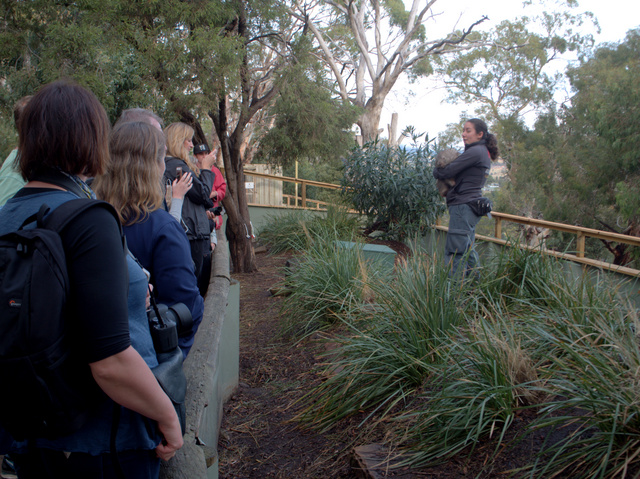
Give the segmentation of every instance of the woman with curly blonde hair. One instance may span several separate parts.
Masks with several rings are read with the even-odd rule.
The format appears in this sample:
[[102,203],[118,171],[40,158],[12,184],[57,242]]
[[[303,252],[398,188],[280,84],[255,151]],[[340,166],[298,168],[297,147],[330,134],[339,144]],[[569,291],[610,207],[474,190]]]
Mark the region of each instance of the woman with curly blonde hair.
[[[207,216],[207,209],[212,208],[213,204],[210,195],[216,175],[210,170],[215,159],[210,157],[200,170],[188,155],[193,146],[193,139],[194,130],[188,125],[184,123],[173,123],[164,129],[167,143],[167,155],[165,159],[166,169],[164,177],[166,181],[171,182],[185,174],[191,175],[193,182],[192,188],[186,194],[182,207],[182,216],[190,246],[196,276],[199,280],[199,284],[209,285],[208,278],[200,278],[203,270],[203,262],[210,250],[210,235],[212,226]],[[201,295],[207,292],[201,290]]]
[[93,184],[96,194],[113,205],[120,216],[129,249],[151,275],[151,282],[154,286],[154,293],[159,303],[170,305],[183,302],[191,312],[194,326],[188,334],[178,339],[185,358],[193,343],[194,337],[203,315],[203,299],[199,292],[193,267],[188,240],[182,227],[163,207],[163,195],[161,182],[164,172],[165,138],[159,130],[144,122],[126,122],[115,126],[111,136],[110,147],[111,157],[105,174],[97,176]]

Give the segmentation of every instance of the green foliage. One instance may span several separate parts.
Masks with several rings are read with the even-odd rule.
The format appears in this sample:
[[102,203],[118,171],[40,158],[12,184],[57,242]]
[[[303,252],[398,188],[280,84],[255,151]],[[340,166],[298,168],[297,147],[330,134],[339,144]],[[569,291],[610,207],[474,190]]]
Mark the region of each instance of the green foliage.
[[[637,400],[638,372],[640,368],[640,351],[637,334],[639,326],[637,311],[614,302],[599,308],[589,308],[583,313],[572,307],[545,324],[544,339],[554,345],[554,354],[548,355],[546,390],[554,396],[542,407],[535,427],[552,431],[546,437],[561,436],[560,440],[544,442],[543,453],[530,467],[532,477],[554,477],[570,469],[572,477],[623,477],[640,467],[637,451],[640,444],[640,408]],[[573,428],[570,434],[557,434],[569,425]]]
[[481,286],[482,294],[477,296],[474,300],[493,302],[498,298],[508,305],[526,303],[528,308],[533,304],[544,304],[551,299],[546,288],[549,283],[556,285],[564,283],[564,274],[557,260],[539,251],[531,251],[520,248],[511,244],[507,251],[502,250],[500,254],[492,259],[488,274],[483,274]]
[[444,205],[437,191],[432,173],[431,161],[434,152],[430,150],[430,143],[410,149],[405,147],[391,148],[374,141],[363,148],[355,148],[345,162],[344,176],[342,183],[344,195],[357,211],[367,216],[370,228],[385,231],[391,236],[402,239],[412,234],[423,232],[428,225],[435,223],[436,218],[444,211]]
[[283,325],[283,333],[303,337],[319,329],[323,329],[341,321],[360,308],[368,295],[366,285],[370,278],[377,278],[381,265],[364,260],[362,253],[362,243],[357,243],[351,248],[341,246],[338,238],[333,231],[325,230],[320,234],[309,238],[309,243],[302,256],[286,271],[286,287],[292,291],[283,301],[282,316],[286,319]]
[[9,155],[13,148],[17,147],[18,139],[15,130],[12,126],[0,121],[0,167],[8,155]]
[[347,153],[354,143],[351,127],[360,113],[357,107],[332,97],[330,88],[323,76],[322,72],[314,71],[311,65],[297,64],[291,68],[282,81],[277,98],[271,112],[275,117],[275,123],[266,133],[257,152],[257,159],[278,165],[291,166],[295,160],[308,159],[317,163],[334,160]]
[[92,90],[104,105],[113,122],[123,109],[131,107],[149,107],[168,119],[182,109],[203,103],[203,93],[207,100],[204,108],[216,104],[220,78],[209,73],[215,70],[218,74],[234,72],[229,65],[239,65],[235,40],[219,34],[227,19],[232,17],[231,4],[203,1],[187,2],[176,1],[134,3],[117,0],[99,1],[91,0],[72,4],[37,0],[32,2],[2,2],[3,23],[0,27],[0,42],[5,46],[0,57],[0,75],[5,81],[2,88],[2,112],[20,97],[33,93],[40,86],[63,76],[70,77]]
[[306,247],[309,240],[308,231],[306,224],[312,222],[316,219],[316,214],[305,210],[294,210],[285,215],[274,215],[268,218],[265,226],[260,229],[257,236],[261,242],[265,244],[270,248],[270,252],[274,254],[289,250],[302,250]]
[[555,85],[561,80],[561,74],[548,74],[545,67],[562,53],[568,50],[581,52],[594,44],[591,35],[582,36],[574,32],[574,28],[585,23],[591,18],[587,15],[573,15],[568,12],[542,13],[540,18],[523,17],[514,21],[503,21],[492,30],[481,34],[478,40],[482,45],[449,60],[441,59],[439,71],[449,86],[449,102],[481,103],[478,114],[490,122],[516,121],[528,107],[544,107],[552,102]]
[[293,210],[285,215],[273,215],[264,227],[257,233],[260,240],[268,245],[271,253],[275,254],[287,250],[302,251],[309,247],[316,237],[330,236],[338,240],[351,241],[357,233],[358,219],[343,208],[331,205],[325,213],[312,212],[305,210]]
[[440,462],[462,452],[472,455],[476,446],[485,443],[488,437],[494,437],[494,455],[506,443],[506,434],[520,409],[538,403],[542,397],[535,364],[521,344],[520,334],[515,323],[507,317],[493,317],[491,321],[478,320],[459,335],[451,336],[450,342],[444,348],[450,356],[425,394],[426,407],[404,413],[399,419],[408,422],[406,446],[410,450],[406,462],[417,466]]
[[[503,150],[510,167],[511,188],[501,196],[497,206],[502,211],[543,217],[548,220],[636,235],[640,232],[638,191],[637,186],[640,182],[640,166],[637,153],[640,149],[640,133],[636,126],[640,119],[640,113],[634,105],[640,103],[640,87],[636,79],[640,73],[640,30],[629,31],[625,42],[601,46],[577,66],[567,72],[575,92],[570,105],[557,113],[552,110],[540,116],[531,132],[523,127],[513,135],[510,147]],[[632,248],[621,246],[612,260],[603,245],[592,242],[587,246],[601,259],[626,265],[633,257]],[[558,245],[561,250],[570,247],[568,243],[562,242]]]
[[616,186],[616,204],[618,207],[622,216],[636,223],[640,223],[640,189],[637,183],[631,184],[628,182],[619,182]]
[[328,379],[307,395],[309,405],[299,418],[316,428],[326,430],[342,418],[358,413],[364,409],[369,410],[366,421],[376,412],[384,416],[396,405],[403,404],[411,395],[416,393],[436,369],[436,365],[443,361],[441,350],[447,331],[459,324],[461,317],[457,306],[462,290],[452,287],[446,271],[435,258],[416,252],[412,257],[398,266],[395,277],[388,277],[383,283],[371,282],[372,302],[361,306],[356,318],[345,318],[344,323],[349,329],[347,336],[339,337],[340,348],[330,354],[338,358],[331,362],[327,371]]
[[[489,446],[495,454],[511,444],[513,420],[526,409],[540,412],[532,428],[554,428],[534,461],[522,470],[533,477],[555,477],[571,470],[572,477],[621,477],[640,467],[637,451],[640,441],[640,405],[637,400],[638,372],[640,368],[639,320],[635,307],[620,302],[614,285],[597,276],[574,279],[565,275],[561,262],[512,247],[488,263],[472,289],[450,282],[439,262],[418,252],[399,266],[394,277],[388,284],[372,283],[369,302],[337,300],[336,294],[327,296],[333,306],[349,304],[335,317],[343,327],[330,338],[340,347],[332,352],[324,374],[327,379],[306,395],[306,408],[298,418],[321,430],[328,430],[344,417],[363,413],[361,425],[392,425],[387,437],[404,451],[402,465],[431,465],[460,454],[473,454],[477,445]],[[515,441],[526,438],[527,429],[516,431]],[[314,288],[325,298],[324,283]],[[337,273],[339,261],[328,260]],[[319,274],[314,268],[308,276]]]
[[[628,33],[625,41],[618,45],[606,45],[598,49],[593,57],[578,67],[569,71],[569,77],[577,92],[574,97],[570,115],[564,121],[572,130],[571,145],[579,155],[590,155],[581,158],[585,165],[584,172],[575,179],[586,186],[580,189],[577,184],[573,190],[584,200],[587,195],[593,198],[588,190],[596,188],[600,200],[607,206],[614,205],[618,213],[622,213],[616,199],[626,202],[625,193],[616,195],[616,185],[623,183],[627,188],[617,188],[621,193],[635,187],[640,179],[640,164],[637,159],[640,148],[640,132],[636,126],[640,118],[640,112],[636,106],[640,101],[640,87],[636,79],[640,73],[640,30],[633,30]],[[622,220],[632,220],[639,212],[626,209]]]
[[[291,14],[290,5],[259,0],[247,0],[216,2],[211,0],[129,2],[118,0],[87,0],[80,2],[23,1],[5,0],[0,3],[0,45],[0,132],[9,128],[11,105],[22,96],[34,93],[40,86],[63,76],[70,77],[93,91],[104,106],[111,120],[115,121],[124,108],[141,107],[155,111],[165,122],[184,121],[195,126],[198,137],[204,136],[198,121],[205,116],[212,119],[219,139],[227,145],[222,150],[227,173],[242,168],[249,137],[254,145],[259,143],[260,122],[270,120],[259,116],[272,103],[282,78],[286,79],[292,95],[302,96],[326,106],[328,99],[313,88],[319,84],[315,74],[321,72],[310,67],[315,58],[304,51],[303,20]],[[303,148],[314,148],[306,156],[337,155],[336,151],[348,145],[345,123],[352,113],[340,108],[322,108],[327,117],[297,134]],[[228,209],[227,231],[234,263],[239,270],[254,271],[256,262],[247,249],[232,247],[239,241],[244,241],[244,225],[249,223],[249,214],[243,199],[237,197],[245,188],[230,185],[226,201],[237,205]],[[285,123],[298,117],[291,113],[295,102],[283,111]],[[306,134],[311,131],[328,133],[323,142]],[[241,176],[230,174],[227,182],[242,181]],[[305,156],[303,150],[296,150],[292,156]],[[305,67],[298,72],[297,64]]]

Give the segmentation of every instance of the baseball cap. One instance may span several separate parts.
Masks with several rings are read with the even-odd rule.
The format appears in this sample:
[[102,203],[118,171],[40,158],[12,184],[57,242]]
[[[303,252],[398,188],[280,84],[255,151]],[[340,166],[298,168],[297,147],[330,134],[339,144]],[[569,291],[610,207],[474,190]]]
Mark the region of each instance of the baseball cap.
[[194,155],[205,153],[209,153],[211,151],[207,145],[205,144],[197,144],[199,145],[195,145],[193,148]]

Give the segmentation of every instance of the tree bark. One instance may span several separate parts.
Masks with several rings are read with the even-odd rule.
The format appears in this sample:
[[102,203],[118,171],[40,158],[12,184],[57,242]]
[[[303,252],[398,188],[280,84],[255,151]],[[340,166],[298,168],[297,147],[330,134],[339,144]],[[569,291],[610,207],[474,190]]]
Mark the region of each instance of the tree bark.
[[225,232],[229,245],[231,261],[235,272],[251,273],[257,270],[252,242],[252,231],[246,195],[241,148],[238,146],[241,128],[238,123],[233,135],[229,136],[227,120],[228,111],[226,98],[219,102],[218,111],[208,113],[213,121],[220,143],[227,183],[227,192],[222,202],[227,214],[227,219]]
[[[254,251],[252,242],[253,234],[247,202],[242,156],[242,147],[237,140],[229,143],[233,145],[228,155],[231,159],[232,181],[228,183],[228,192],[223,201],[228,216],[225,233],[229,242],[231,259],[234,271],[248,273],[257,270]],[[237,127],[234,136],[238,132]],[[226,156],[223,150],[223,158]],[[227,199],[233,199],[233,203]]]
[[[224,97],[219,101],[217,111],[209,112],[219,139],[227,181],[227,193],[222,203],[227,213],[226,234],[229,244],[231,260],[235,272],[251,273],[257,270],[255,255],[252,242],[253,234],[246,194],[244,174],[243,170],[248,126],[255,115],[272,101],[278,91],[269,81],[272,72],[268,72],[260,78],[251,80],[247,49],[245,50],[240,72],[240,98],[241,104],[235,127],[231,133],[229,126],[230,111],[228,98]],[[237,35],[243,38],[245,47],[249,46],[248,32],[245,15],[245,11],[241,7],[237,20]]]
[[[630,263],[633,259],[631,255],[631,249],[630,245],[623,243],[618,243],[614,245],[614,243],[610,241],[601,239],[602,243],[605,245],[606,249],[614,255],[613,265],[624,266]],[[633,236],[640,237],[640,223],[630,221],[628,226],[624,231],[620,232],[600,220],[598,220],[604,227],[615,233],[623,234]]]
[[371,98],[367,103],[365,111],[359,119],[357,123],[361,130],[361,134],[365,143],[375,140],[378,136],[380,132],[379,127],[380,120],[385,94],[380,93]]

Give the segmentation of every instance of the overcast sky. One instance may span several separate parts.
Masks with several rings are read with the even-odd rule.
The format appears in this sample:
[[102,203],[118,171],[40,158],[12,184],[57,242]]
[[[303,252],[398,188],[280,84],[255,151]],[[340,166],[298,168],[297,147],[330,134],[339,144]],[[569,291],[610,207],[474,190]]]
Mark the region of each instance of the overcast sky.
[[[445,128],[448,123],[456,122],[463,111],[472,109],[465,105],[452,105],[442,102],[444,91],[435,89],[425,81],[411,85],[402,80],[397,83],[396,90],[390,93],[383,109],[380,125],[384,130],[381,136],[388,137],[387,127],[393,112],[399,113],[399,133],[406,125],[414,125],[419,132],[428,132],[430,137],[434,137]],[[624,39],[627,31],[640,25],[640,0],[578,0],[580,6],[573,12],[591,11],[597,19],[601,29],[600,35],[593,32],[597,44],[607,42],[618,42]],[[454,4],[458,13],[452,15],[450,10],[439,18],[437,23],[448,32],[459,17],[458,27],[466,26],[483,15],[488,16],[492,24],[502,20],[515,18],[523,14],[522,2],[517,0],[458,0],[454,2],[442,0],[435,4],[436,9],[451,9]],[[563,71],[566,67],[566,63],[557,62],[557,67]]]

